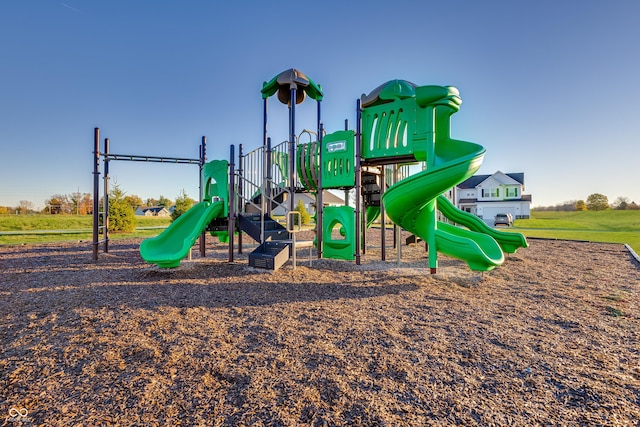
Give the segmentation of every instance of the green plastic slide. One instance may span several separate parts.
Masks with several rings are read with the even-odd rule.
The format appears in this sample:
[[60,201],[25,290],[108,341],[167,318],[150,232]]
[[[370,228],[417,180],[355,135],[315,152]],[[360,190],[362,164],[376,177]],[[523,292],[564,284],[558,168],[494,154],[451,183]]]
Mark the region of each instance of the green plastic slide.
[[449,256],[463,260],[475,271],[488,271],[503,263],[504,257],[501,247],[495,239],[487,234],[452,226],[435,220],[436,201],[443,192],[473,175],[481,165],[485,151],[479,144],[450,139],[435,145],[435,156],[439,161],[429,169],[422,171],[403,180],[389,188],[382,197],[388,215],[398,225],[429,243],[429,250],[434,249]]
[[[431,245],[435,244],[436,250],[449,256],[463,260],[475,271],[488,271],[505,262],[503,252],[514,253],[518,247],[527,247],[526,239],[519,233],[500,232],[488,226],[479,218],[456,208],[442,193],[475,173],[481,164],[485,150],[479,145],[465,141],[449,140],[436,146],[436,155],[441,162],[430,169],[415,174],[391,187],[383,196],[387,213],[396,224],[413,233]],[[432,209],[438,209],[448,218],[468,228],[461,228],[433,220]]]
[[458,224],[462,225],[476,232],[487,234],[497,241],[497,242],[505,253],[515,253],[518,248],[527,248],[528,244],[525,237],[521,233],[513,232],[507,232],[499,231],[486,224],[483,220],[472,214],[461,210],[454,206],[452,202],[442,195],[438,197],[438,209],[444,216]]
[[366,221],[366,228],[369,228],[372,224],[380,215],[381,211],[380,206],[367,206],[365,213]]
[[[393,81],[373,91],[364,102],[370,123],[363,134],[371,136],[371,143],[364,145],[374,151],[366,156],[383,157],[393,148],[395,155],[410,154],[417,160],[425,161],[426,169],[393,185],[383,194],[382,199],[388,215],[393,222],[427,242],[429,250],[429,263],[432,273],[437,270],[437,252],[463,260],[475,271],[489,271],[504,262],[504,252],[515,252],[518,247],[527,247],[526,239],[520,234],[499,232],[489,227],[480,219],[457,209],[442,194],[473,175],[480,168],[486,151],[480,144],[450,138],[450,119],[452,114],[458,111],[462,101],[456,88],[449,86],[417,86],[401,81]],[[394,111],[405,111],[404,105],[416,105],[415,128],[407,132],[407,144],[400,144],[397,136],[401,133],[398,129],[411,126],[413,117],[402,117]],[[437,220],[438,210],[451,220],[468,228],[457,227]],[[390,121],[396,116],[403,120]]]
[[181,260],[186,257],[200,235],[212,220],[224,215],[225,201],[208,202],[204,201],[195,205],[179,217],[158,236],[144,240],[140,246],[140,252],[143,259],[149,263],[156,264],[161,268],[174,268],[179,266]]
[[462,259],[468,264],[471,270],[480,271],[487,271],[492,269],[504,262],[504,255],[499,245],[491,236],[450,225],[439,221],[436,231],[436,240],[437,250],[450,256]]
[[[202,172],[204,187],[203,201],[195,205],[180,216],[167,228],[162,233],[156,237],[144,240],[140,246],[140,252],[142,257],[146,262],[156,264],[161,268],[174,268],[179,266],[181,260],[186,257],[197,239],[213,219],[228,217],[229,192],[228,185],[228,162],[224,160],[213,160],[203,165]],[[222,231],[219,235],[225,235]]]

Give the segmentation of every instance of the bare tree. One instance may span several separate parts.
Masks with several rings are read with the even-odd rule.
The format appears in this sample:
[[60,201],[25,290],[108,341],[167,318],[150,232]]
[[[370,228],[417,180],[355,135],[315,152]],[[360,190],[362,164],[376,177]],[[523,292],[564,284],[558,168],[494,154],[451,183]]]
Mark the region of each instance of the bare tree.
[[19,203],[18,209],[17,209],[20,214],[26,214],[33,211],[34,206],[32,202],[27,200],[20,200]]
[[69,199],[67,195],[55,194],[49,199],[45,201],[45,203],[48,209],[49,213],[54,214],[71,214],[74,210],[73,204]]
[[624,196],[620,196],[612,203],[612,207],[615,209],[620,210],[627,210],[629,206],[630,202],[629,198]]
[[92,214],[93,212],[93,199],[91,194],[89,193],[84,193],[81,199],[79,206],[79,214],[83,215],[84,214]]

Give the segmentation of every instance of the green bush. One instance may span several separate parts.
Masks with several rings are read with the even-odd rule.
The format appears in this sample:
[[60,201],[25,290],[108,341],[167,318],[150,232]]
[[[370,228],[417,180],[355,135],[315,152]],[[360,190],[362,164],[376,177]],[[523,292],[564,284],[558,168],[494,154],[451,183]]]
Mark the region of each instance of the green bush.
[[[300,212],[300,220],[303,225],[310,224],[311,222],[311,216],[307,210],[302,200],[298,200],[297,205],[296,203],[295,210],[299,212]],[[298,225],[298,220],[296,215],[294,221],[294,225]]]
[[121,190],[119,186],[115,185],[111,191],[109,197],[109,232],[133,232],[136,227],[136,223],[137,219],[135,215],[135,211],[125,197],[125,192]]

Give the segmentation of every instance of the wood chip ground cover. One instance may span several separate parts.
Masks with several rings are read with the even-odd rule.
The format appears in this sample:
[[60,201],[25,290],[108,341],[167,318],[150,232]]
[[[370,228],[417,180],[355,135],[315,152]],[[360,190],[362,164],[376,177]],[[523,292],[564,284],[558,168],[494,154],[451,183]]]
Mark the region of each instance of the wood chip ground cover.
[[[228,247],[210,240],[206,259],[195,253],[177,269],[162,270],[144,263],[138,254],[139,240],[112,241],[110,252],[94,263],[88,243],[0,247],[0,424],[56,426],[334,426],[351,425],[374,426],[458,425],[497,426],[573,425],[580,426],[640,426],[640,268],[622,245],[538,240],[530,240],[530,247],[507,256],[504,266],[483,274],[470,271],[463,262],[441,256],[438,274],[430,276],[424,245],[402,246],[402,262],[398,264],[395,248],[387,247],[387,261],[380,261],[379,233],[371,232],[362,265],[336,260],[315,260],[309,267],[307,250],[300,250],[295,271],[290,264],[273,273],[248,267],[246,253],[227,263]],[[26,408],[26,417],[14,412]]]

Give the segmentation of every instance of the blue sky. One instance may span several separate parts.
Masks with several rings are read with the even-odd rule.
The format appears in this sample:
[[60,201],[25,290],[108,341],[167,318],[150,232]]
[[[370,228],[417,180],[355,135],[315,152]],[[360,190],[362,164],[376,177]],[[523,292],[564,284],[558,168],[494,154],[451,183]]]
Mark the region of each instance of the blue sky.
[[[480,173],[525,172],[526,193],[533,195],[533,206],[552,205],[602,192],[611,201],[622,195],[640,204],[640,188],[637,169],[640,156],[640,77],[640,2],[635,0],[535,1],[494,0],[478,1],[253,1],[234,2],[145,0],[0,0],[0,206],[16,206],[20,200],[30,200],[39,208],[52,194],[92,191],[92,142],[94,126],[111,139],[111,152],[196,158],[202,134],[207,136],[209,158],[228,158],[230,144],[244,143],[245,152],[262,144],[262,83],[288,68],[297,68],[324,87],[323,118],[327,131],[341,130],[347,118],[354,128],[356,98],[390,79],[404,79],[419,84],[458,86],[464,103],[452,120],[452,136],[484,145],[487,151]],[[197,166],[112,162],[111,177],[127,194],[175,199],[183,188],[191,197],[198,198]],[[270,132],[275,142],[287,139],[286,106],[272,102],[270,109]],[[305,116],[315,117],[315,102],[306,102],[299,107],[298,130],[314,126]]]

